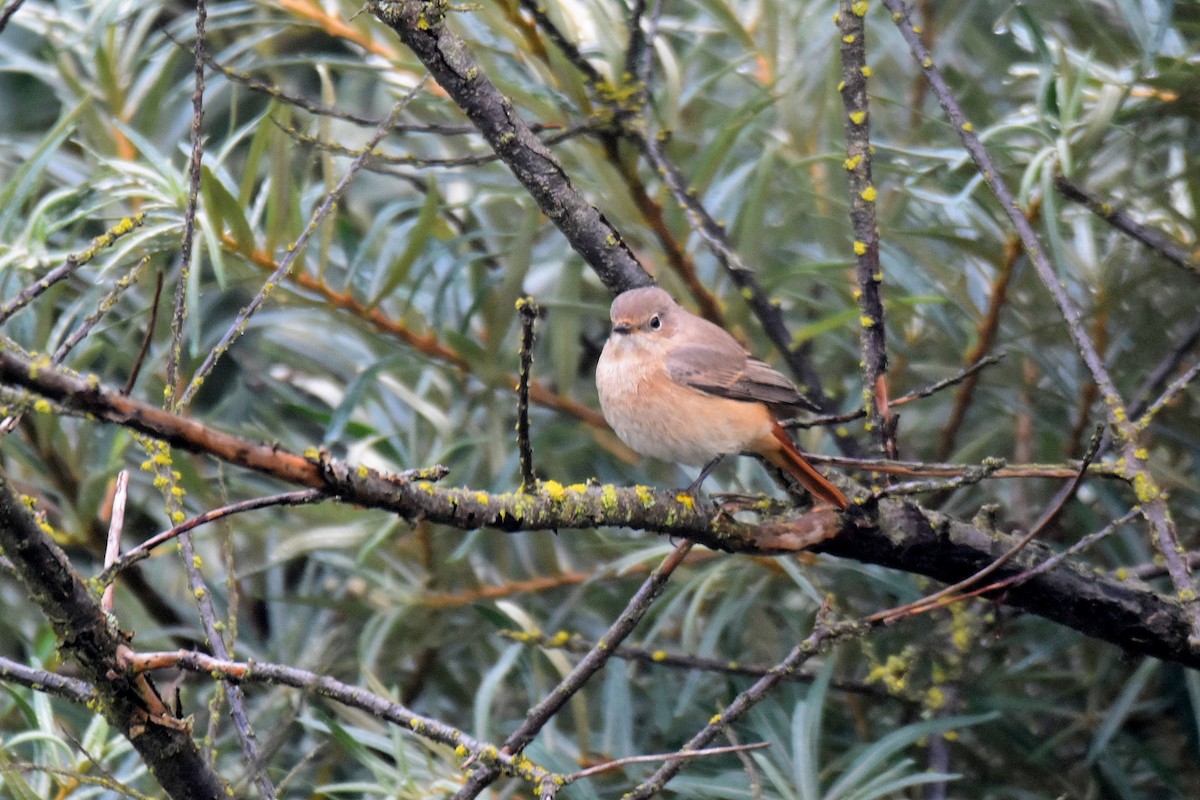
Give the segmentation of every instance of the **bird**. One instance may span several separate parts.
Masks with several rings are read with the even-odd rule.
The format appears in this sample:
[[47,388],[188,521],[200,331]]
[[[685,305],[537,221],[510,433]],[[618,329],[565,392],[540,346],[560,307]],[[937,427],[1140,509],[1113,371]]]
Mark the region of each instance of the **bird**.
[[756,454],[795,478],[819,503],[843,510],[848,506],[848,498],[804,457],[778,420],[812,406],[786,377],[748,352],[727,330],[682,308],[662,287],[651,286],[622,291],[610,305],[611,331],[597,364],[596,383],[603,416],[620,439],[637,453],[662,460],[704,468],[687,491],[694,494],[717,463],[727,455]]

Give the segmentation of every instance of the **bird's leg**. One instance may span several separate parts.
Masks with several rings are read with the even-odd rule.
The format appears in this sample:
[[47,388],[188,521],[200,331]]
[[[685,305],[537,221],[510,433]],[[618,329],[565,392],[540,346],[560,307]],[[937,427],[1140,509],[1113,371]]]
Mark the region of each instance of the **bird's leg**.
[[716,467],[725,456],[719,455],[705,465],[698,476],[684,491],[689,494],[695,495],[704,481]]

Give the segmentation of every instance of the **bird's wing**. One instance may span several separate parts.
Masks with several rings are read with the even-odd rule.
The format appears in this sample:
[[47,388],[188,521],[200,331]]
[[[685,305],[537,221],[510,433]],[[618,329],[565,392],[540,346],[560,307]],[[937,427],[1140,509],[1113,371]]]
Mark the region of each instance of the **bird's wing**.
[[735,400],[765,403],[779,414],[786,415],[801,407],[814,410],[811,403],[801,395],[789,380],[766,363],[746,353],[741,347],[712,347],[688,345],[675,348],[667,357],[666,369],[669,377],[676,382],[710,394]]

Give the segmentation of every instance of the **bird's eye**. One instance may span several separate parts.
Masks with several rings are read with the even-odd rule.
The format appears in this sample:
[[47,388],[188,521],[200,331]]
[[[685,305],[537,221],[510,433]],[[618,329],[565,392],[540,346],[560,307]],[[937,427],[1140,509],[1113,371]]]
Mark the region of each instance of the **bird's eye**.
[[649,321],[649,326],[651,330],[659,330],[662,326],[662,321],[658,315],[653,315]]

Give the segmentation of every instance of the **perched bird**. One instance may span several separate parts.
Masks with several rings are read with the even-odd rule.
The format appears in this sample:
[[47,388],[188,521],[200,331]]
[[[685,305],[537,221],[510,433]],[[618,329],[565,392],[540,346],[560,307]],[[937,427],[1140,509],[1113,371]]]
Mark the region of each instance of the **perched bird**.
[[729,332],[681,307],[660,287],[647,287],[625,291],[611,305],[612,330],[597,365],[596,380],[603,415],[622,441],[639,454],[704,468],[688,491],[695,491],[722,457],[733,454],[757,454],[792,476],[820,502],[843,510],[849,504],[845,496],[804,458],[778,420],[810,406],[790,381],[767,364],[751,355]]

